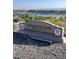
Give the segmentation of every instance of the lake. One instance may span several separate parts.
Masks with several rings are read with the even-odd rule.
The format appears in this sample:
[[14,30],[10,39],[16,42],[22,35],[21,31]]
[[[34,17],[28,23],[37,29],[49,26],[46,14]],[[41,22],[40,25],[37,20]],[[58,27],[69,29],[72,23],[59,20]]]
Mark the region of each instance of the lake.
[[37,16],[41,16],[46,17],[47,16],[58,17],[64,17],[66,15],[64,14],[43,14],[37,13],[33,13],[30,15]]

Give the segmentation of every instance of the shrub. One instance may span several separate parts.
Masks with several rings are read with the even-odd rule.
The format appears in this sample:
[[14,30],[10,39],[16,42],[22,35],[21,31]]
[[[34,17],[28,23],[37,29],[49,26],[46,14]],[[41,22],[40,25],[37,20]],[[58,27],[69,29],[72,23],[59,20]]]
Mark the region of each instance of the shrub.
[[18,22],[20,20],[18,19],[13,19],[13,22]]

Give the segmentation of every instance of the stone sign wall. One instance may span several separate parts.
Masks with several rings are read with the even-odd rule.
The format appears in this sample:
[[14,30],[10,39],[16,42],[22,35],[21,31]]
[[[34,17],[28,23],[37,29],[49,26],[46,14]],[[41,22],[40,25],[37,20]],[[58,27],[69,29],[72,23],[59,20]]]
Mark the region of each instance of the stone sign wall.
[[58,26],[45,21],[30,21],[32,22],[28,22],[22,23],[20,25],[20,32],[26,34],[27,34],[33,38],[36,39],[44,41],[51,42],[51,43],[54,42],[61,42],[62,40],[62,36],[64,35],[63,32],[63,28]]

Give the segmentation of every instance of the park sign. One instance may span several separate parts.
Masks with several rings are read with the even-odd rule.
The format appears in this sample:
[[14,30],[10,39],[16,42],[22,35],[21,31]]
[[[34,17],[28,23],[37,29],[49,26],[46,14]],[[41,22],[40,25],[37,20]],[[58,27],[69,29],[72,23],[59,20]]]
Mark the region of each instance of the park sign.
[[51,23],[47,21],[35,20],[31,21],[22,23],[20,23],[20,32],[24,34],[28,34],[31,38],[44,41],[52,43],[53,42],[62,42],[62,38],[64,34],[62,33],[64,33],[64,29],[61,27]]

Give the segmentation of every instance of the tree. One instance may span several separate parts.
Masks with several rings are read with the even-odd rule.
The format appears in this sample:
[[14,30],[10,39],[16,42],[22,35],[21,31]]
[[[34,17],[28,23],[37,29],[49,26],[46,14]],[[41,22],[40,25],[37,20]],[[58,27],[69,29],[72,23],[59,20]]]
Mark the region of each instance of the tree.
[[32,20],[32,17],[26,14],[20,16],[23,20],[27,22]]
[[20,19],[12,19],[14,20],[12,21],[17,23],[19,20]]

